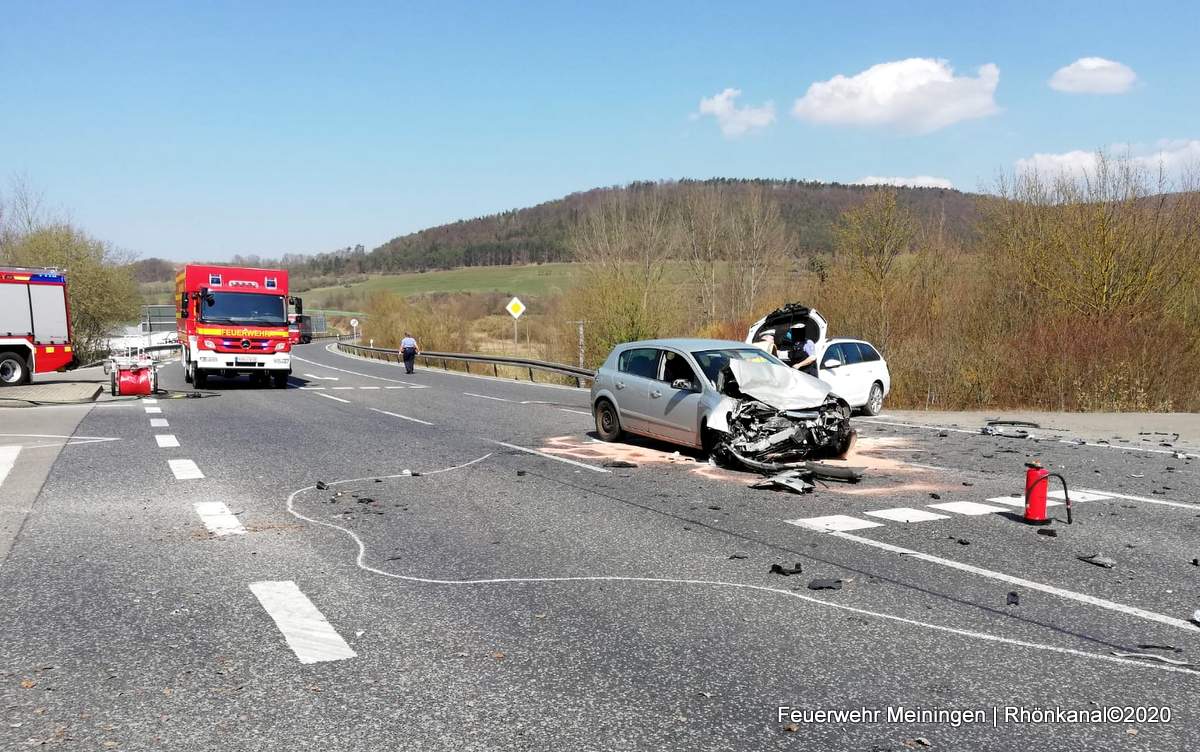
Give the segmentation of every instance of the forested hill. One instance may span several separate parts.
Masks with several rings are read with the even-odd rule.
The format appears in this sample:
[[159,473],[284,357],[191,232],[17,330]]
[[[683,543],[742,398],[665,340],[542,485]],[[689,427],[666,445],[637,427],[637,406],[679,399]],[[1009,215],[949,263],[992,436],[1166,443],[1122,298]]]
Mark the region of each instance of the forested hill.
[[[607,193],[644,189],[652,184],[638,183],[629,186],[593,189],[531,207],[434,227],[393,239],[370,252],[360,248],[309,256],[297,271],[311,275],[329,275],[445,269],[463,266],[505,265],[568,260],[567,231],[581,214],[602,200]],[[699,184],[718,184],[732,195],[756,185],[767,186],[780,203],[782,213],[800,248],[827,252],[832,246],[834,225],[841,212],[861,202],[870,186],[794,181],[717,179],[704,181],[682,181],[656,184],[671,197]],[[944,216],[947,233],[963,237],[974,223],[977,196],[953,190],[933,188],[899,188],[900,201],[921,216]]]
[[[287,267],[300,277],[310,279],[373,273],[393,273],[473,266],[504,265],[570,260],[567,239],[570,226],[583,214],[609,194],[658,188],[669,198],[680,198],[686,191],[700,185],[719,185],[731,198],[756,186],[768,187],[781,206],[781,212],[800,249],[826,252],[832,248],[834,226],[841,212],[862,202],[870,186],[788,180],[754,180],[714,179],[632,184],[620,187],[600,188],[573,194],[532,207],[442,225],[393,239],[369,252],[361,246],[313,255],[286,254],[281,260],[244,255],[214,262]],[[944,218],[945,231],[952,237],[963,238],[970,232],[976,217],[978,196],[944,188],[898,188],[900,201],[922,218]],[[144,259],[134,265],[140,282],[173,281],[172,264],[158,259]]]

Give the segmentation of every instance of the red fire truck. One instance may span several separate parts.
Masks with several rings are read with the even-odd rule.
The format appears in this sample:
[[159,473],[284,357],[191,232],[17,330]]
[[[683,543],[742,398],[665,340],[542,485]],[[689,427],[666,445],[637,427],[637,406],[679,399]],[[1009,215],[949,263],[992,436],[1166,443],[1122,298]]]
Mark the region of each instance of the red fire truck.
[[76,364],[73,352],[66,275],[59,269],[7,267],[0,266],[0,386],[28,384],[32,373],[45,373],[60,370]]
[[176,276],[177,321],[186,381],[198,388],[206,387],[208,376],[217,375],[235,379],[239,374],[249,374],[255,383],[286,389],[291,367],[288,315],[289,301],[301,305],[288,297],[288,271],[280,270],[200,265],[187,265]]

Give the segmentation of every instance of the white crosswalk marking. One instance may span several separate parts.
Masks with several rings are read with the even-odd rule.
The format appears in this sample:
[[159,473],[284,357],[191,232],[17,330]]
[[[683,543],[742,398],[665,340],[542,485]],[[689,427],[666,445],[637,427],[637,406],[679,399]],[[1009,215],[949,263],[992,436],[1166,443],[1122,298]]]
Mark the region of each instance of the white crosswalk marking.
[[205,477],[193,460],[187,459],[172,459],[167,462],[176,479],[182,480],[197,479],[202,479]]
[[161,414],[163,410],[159,407],[155,406],[150,406],[144,408],[146,414]]
[[15,464],[16,459],[21,449],[20,445],[12,445],[10,446],[0,446],[0,486],[2,486],[5,480]]
[[348,403],[351,401],[344,399],[331,395],[322,393],[322,394],[315,395],[342,403]]
[[164,428],[169,426],[168,420],[161,418],[152,418],[150,421],[150,426],[153,428]]
[[1003,511],[1008,511],[1007,508],[967,501],[959,501],[927,505],[930,508],[942,510],[970,516],[974,516],[990,514]]
[[[1105,495],[1092,492],[1080,491],[1071,491],[1070,496],[1072,502],[1083,502],[1105,500],[1113,497]],[[1053,499],[1065,499],[1064,493],[1060,490],[1047,492],[1047,497]]]
[[856,530],[877,527],[882,527],[881,523],[872,522],[846,515],[833,515],[829,516],[789,520],[785,521],[790,524],[824,532]]
[[235,534],[245,534],[246,530],[223,502],[216,501],[208,502],[195,502],[193,506],[197,514],[211,533],[216,536],[221,536]]
[[902,507],[865,512],[866,515],[903,523],[920,522],[942,519],[949,519],[948,515],[943,515],[913,508]]
[[155,437],[158,447],[163,448],[175,448],[180,446],[178,439],[172,434],[157,434]]
[[353,658],[357,655],[293,581],[262,581],[251,583],[249,587],[270,616],[301,663],[307,664]]
[[[1009,506],[1021,508],[1025,507],[1025,501],[1023,497],[1009,497],[996,497],[987,499],[988,502],[1003,504]],[[1047,499],[1047,507],[1055,506],[1059,506],[1064,503]]]

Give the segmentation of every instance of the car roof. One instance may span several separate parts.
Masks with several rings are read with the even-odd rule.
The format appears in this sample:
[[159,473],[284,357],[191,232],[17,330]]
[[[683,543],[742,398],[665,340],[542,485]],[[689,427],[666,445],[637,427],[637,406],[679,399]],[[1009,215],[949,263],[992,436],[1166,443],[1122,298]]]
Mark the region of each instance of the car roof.
[[751,348],[755,346],[741,341],[716,339],[692,338],[660,338],[622,343],[616,346],[620,348],[641,347],[670,347],[690,351],[716,349],[744,349]]
[[826,340],[827,344],[831,344],[845,342],[853,342],[867,344],[872,344],[864,339],[841,337],[836,337],[834,338],[830,338]]

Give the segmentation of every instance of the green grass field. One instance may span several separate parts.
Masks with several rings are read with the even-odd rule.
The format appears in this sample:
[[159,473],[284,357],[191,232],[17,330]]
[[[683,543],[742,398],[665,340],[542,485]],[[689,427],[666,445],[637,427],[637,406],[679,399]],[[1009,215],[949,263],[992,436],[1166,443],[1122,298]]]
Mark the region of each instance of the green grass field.
[[565,291],[570,285],[575,267],[567,262],[538,265],[479,267],[467,267],[450,270],[373,276],[366,281],[329,287],[313,288],[300,293],[308,307],[316,308],[337,307],[353,301],[363,304],[375,292],[388,292],[407,297],[426,293],[481,292],[499,292],[515,295],[538,296]]

